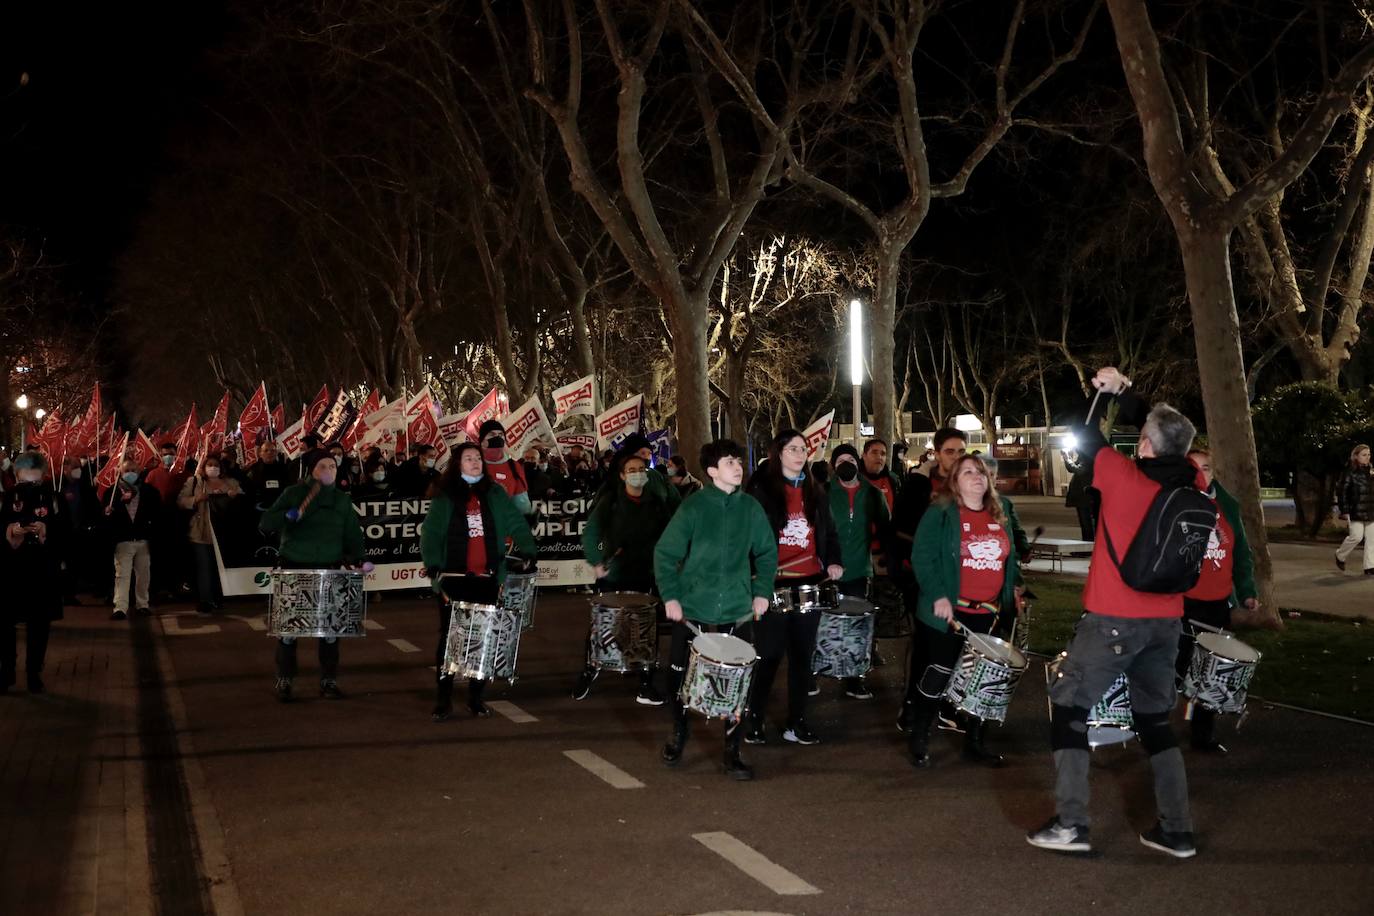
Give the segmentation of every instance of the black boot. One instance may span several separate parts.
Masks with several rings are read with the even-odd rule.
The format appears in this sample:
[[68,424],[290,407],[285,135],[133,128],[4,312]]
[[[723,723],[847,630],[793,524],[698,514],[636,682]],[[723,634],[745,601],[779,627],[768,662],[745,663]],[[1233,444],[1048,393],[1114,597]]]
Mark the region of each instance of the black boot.
[[1004,761],[1003,757],[987,750],[984,744],[984,738],[989,724],[985,721],[971,718],[966,726],[963,756],[966,760],[994,768],[1004,766]]
[[483,701],[485,680],[469,679],[468,706],[471,713],[476,717],[487,718],[491,716],[491,710]]
[[447,720],[452,715],[452,698],[454,679],[451,675],[438,678],[437,682],[435,706],[432,712],[432,719],[435,723]]
[[738,781],[745,781],[752,780],[754,776],[754,770],[741,760],[739,750],[740,741],[744,727],[743,722],[737,722],[732,725],[727,723],[725,747],[723,758],[723,767],[725,774]]
[[689,723],[685,708],[675,697],[673,703],[673,731],[669,739],[662,749],[661,757],[665,765],[674,766],[680,761],[689,735]]
[[928,704],[922,704],[913,708],[909,719],[911,726],[909,744],[912,766],[922,769],[932,766],[928,750],[929,736],[935,716],[935,707]]
[[1192,713],[1191,726],[1191,745],[1194,750],[1204,753],[1219,754],[1227,753],[1226,747],[1218,742],[1215,737],[1215,724],[1216,714],[1200,705],[1195,705]]

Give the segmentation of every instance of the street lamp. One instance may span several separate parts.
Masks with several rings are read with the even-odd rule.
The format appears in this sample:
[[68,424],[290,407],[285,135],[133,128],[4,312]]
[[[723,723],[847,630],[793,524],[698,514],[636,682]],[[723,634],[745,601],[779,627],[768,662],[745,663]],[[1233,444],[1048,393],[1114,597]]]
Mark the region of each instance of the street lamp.
[[43,408],[38,408],[35,412],[35,420],[42,420],[46,416],[47,412]]
[[21,410],[27,410],[29,404],[29,400],[26,394],[21,394],[16,400],[16,406]]
[[853,444],[857,449],[860,443],[861,403],[861,392],[863,376],[862,319],[862,304],[859,299],[855,298],[850,300],[850,370],[852,390]]
[[26,412],[29,406],[29,400],[26,394],[22,394],[16,399],[15,404],[21,412],[21,419],[20,423],[21,431],[21,452],[26,449],[26,435],[27,419]]

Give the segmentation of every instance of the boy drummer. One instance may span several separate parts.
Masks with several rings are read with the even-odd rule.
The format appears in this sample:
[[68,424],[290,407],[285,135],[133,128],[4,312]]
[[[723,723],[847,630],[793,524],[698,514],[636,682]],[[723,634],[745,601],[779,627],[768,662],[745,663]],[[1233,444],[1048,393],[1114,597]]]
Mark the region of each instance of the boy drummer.
[[[655,575],[668,619],[673,622],[670,655],[670,700],[674,725],[672,734],[662,750],[663,763],[672,767],[680,761],[689,731],[687,712],[680,698],[693,634],[686,622],[723,633],[735,633],[748,608],[756,621],[769,607],[777,564],[776,538],[760,503],[738,492],[744,476],[743,451],[734,441],[723,439],[706,444],[701,451],[701,463],[712,484],[686,498],[660,538],[654,556]],[[753,779],[753,770],[740,759],[741,720],[726,720],[723,766],[726,774],[737,780]]]

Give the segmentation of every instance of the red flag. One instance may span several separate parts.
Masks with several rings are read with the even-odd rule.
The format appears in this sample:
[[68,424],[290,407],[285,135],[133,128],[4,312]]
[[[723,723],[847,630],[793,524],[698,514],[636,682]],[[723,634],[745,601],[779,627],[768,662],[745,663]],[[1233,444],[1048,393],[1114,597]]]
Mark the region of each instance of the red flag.
[[380,409],[381,405],[379,393],[376,389],[372,389],[360,410],[358,417],[340,441],[346,452],[351,450],[359,441],[368,428],[366,417]]
[[330,406],[331,400],[327,384],[325,384],[304,412],[304,428],[307,433],[312,432]]
[[93,454],[97,447],[97,439],[101,431],[100,403],[99,384],[95,385],[92,401],[85,414],[75,423],[68,427],[65,440],[65,450],[71,454],[86,455]]
[[194,454],[198,448],[202,439],[198,422],[196,406],[193,402],[190,412],[186,420],[172,433],[177,448],[175,460],[175,467],[185,467],[184,462]]
[[271,411],[271,427],[273,434],[279,434],[285,429],[284,410],[284,405],[280,403]]
[[145,470],[155,467],[159,462],[157,449],[149,437],[141,429],[136,431],[133,442],[133,459]]
[[227,433],[227,425],[230,402],[230,393],[226,391],[222,397],[211,420],[201,429],[202,436],[208,439],[207,445],[209,449],[217,450],[221,448]]
[[485,421],[506,415],[502,412],[501,404],[504,399],[497,388],[493,388],[468,415],[465,424],[465,428],[469,441],[477,441],[479,428]]
[[238,425],[241,432],[245,433],[252,432],[256,433],[266,428],[270,420],[268,402],[265,390],[265,383],[260,383],[259,387],[254,393],[239,418]]
[[113,444],[117,436],[115,418],[113,414],[108,416],[98,437],[98,448],[102,446],[107,448]]
[[120,469],[128,443],[128,435],[126,431],[118,448],[112,451],[106,463],[96,476],[95,481],[97,488],[98,498],[103,499],[105,495],[118,481],[120,473]]

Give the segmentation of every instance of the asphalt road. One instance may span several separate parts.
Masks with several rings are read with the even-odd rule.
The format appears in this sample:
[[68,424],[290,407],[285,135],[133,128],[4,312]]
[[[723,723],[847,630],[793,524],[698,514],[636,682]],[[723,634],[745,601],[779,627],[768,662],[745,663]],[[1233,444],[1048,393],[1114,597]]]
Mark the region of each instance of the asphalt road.
[[[936,735],[934,770],[914,772],[893,724],[901,675],[895,664],[876,670],[874,701],[841,700],[836,682],[825,681],[810,720],[825,742],[811,749],[781,744],[771,721],[769,746],[744,749],[758,776],[752,783],[734,783],[719,773],[719,724],[698,721],[683,764],[671,771],[656,756],[670,726],[667,709],[636,706],[633,678],[601,677],[587,700],[575,702],[567,694],[581,661],[587,596],[550,593],[541,596],[535,626],[521,646],[519,683],[489,692],[535,720],[473,719],[463,711],[442,725],[429,721],[436,614],[431,603],[389,595],[369,612],[380,628],[343,646],[341,683],[349,697],[336,703],[313,696],[314,645],[302,643],[298,703],[279,705],[271,695],[273,643],[243,620],[174,617],[153,628],[164,648],[162,680],[194,746],[192,804],[216,815],[230,879],[245,912],[253,914],[496,913],[988,913],[1369,913],[1374,888],[1374,729],[1279,709],[1254,708],[1239,734],[1228,721],[1220,731],[1233,753],[1222,759],[1187,756],[1201,853],[1191,861],[1177,862],[1140,846],[1135,835],[1153,821],[1148,766],[1137,744],[1096,752],[1094,858],[1063,857],[1029,848],[1022,835],[1052,813],[1044,680],[1036,664],[1019,687],[1009,724],[991,737],[1010,763],[996,772],[961,763],[955,736]],[[613,767],[634,787],[617,788],[572,758]],[[752,876],[714,849],[762,862]],[[781,676],[771,711],[783,704]],[[229,610],[250,617],[255,606]]]

